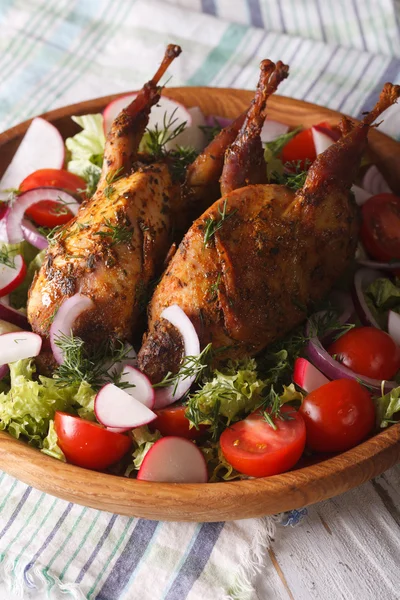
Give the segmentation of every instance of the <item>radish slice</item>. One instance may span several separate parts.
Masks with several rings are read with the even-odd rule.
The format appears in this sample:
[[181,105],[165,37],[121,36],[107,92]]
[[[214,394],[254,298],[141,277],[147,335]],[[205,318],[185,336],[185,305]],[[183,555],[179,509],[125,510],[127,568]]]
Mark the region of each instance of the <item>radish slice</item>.
[[204,115],[199,107],[194,107],[187,109],[191,119],[191,126],[187,125],[183,132],[173,141],[171,147],[175,147],[177,145],[184,147],[193,147],[197,152],[201,152],[204,148],[206,144],[206,137],[201,127],[206,126],[206,121]]
[[307,360],[303,358],[297,358],[295,362],[294,369],[293,382],[306,392],[309,393],[329,382],[329,380],[313,365]]
[[289,130],[289,126],[279,122],[269,119],[265,119],[263,127],[261,133],[261,140],[263,144],[268,143],[273,141],[282,135],[286,134]]
[[60,133],[52,124],[41,118],[34,118],[27,131],[2,178],[0,182],[0,200],[7,200],[8,193],[4,190],[13,189],[17,189],[25,178],[36,170],[44,168],[62,169],[65,157],[65,149],[64,142]]
[[8,374],[9,370],[9,368],[7,364],[3,365],[0,365],[0,380],[1,380]]
[[9,306],[8,298],[9,297],[5,296],[0,299],[0,319],[4,319],[4,320],[14,324],[24,330],[29,329],[29,324],[25,315],[19,311]]
[[20,254],[13,257],[13,262],[14,266],[10,266],[5,264],[0,264],[0,296],[4,296],[8,294],[19,286],[22,282],[26,274],[27,270],[25,262]]
[[363,190],[365,189],[358,187],[360,186],[352,185],[351,190],[354,194],[356,203],[359,207],[364,205],[368,199],[372,197],[372,195],[369,191]]
[[51,200],[67,206],[74,215],[78,213],[79,205],[75,198],[63,190],[55,188],[42,187],[26,191],[19,195],[8,209],[4,217],[6,228],[7,240],[3,240],[9,243],[19,243],[24,240],[24,236],[22,228],[22,222],[25,211],[33,205],[43,200]]
[[[192,323],[183,310],[177,305],[171,305],[162,311],[160,317],[167,320],[178,329],[183,339],[185,357],[190,356],[196,356],[200,354],[200,343],[195,329]],[[173,385],[163,388],[157,388],[155,392],[155,408],[160,409],[173,403],[182,398],[190,388],[195,379],[195,375],[179,378],[177,385]]]
[[150,409],[154,408],[155,400],[155,395],[154,390],[147,376],[137,369],[131,366],[125,366],[121,374],[120,383],[129,384],[130,387],[124,388],[124,391],[146,406]]
[[24,239],[32,245],[40,250],[46,249],[48,246],[48,242],[45,236],[39,233],[38,229],[30,221],[23,219],[21,223],[22,232],[23,232]]
[[30,358],[37,356],[40,352],[42,344],[42,340],[40,336],[31,332],[19,331],[0,335],[0,362],[2,365],[12,363],[19,360]]
[[374,379],[355,373],[334,359],[329,354],[323,347],[319,339],[315,337],[310,340],[310,341],[307,347],[307,353],[309,358],[314,365],[331,380],[342,379],[342,378],[355,380],[364,385],[380,393],[382,385],[385,392],[388,392],[398,385],[395,381],[383,381]]
[[362,187],[373,195],[384,193],[392,193],[392,191],[381,173],[375,165],[371,165],[365,173],[362,182]]
[[325,129],[320,128],[316,126],[311,127],[311,128],[315,149],[317,156],[322,153],[335,143],[331,136],[327,134]]
[[[176,122],[171,126],[175,129],[181,122],[186,122],[186,129],[192,128],[193,122],[193,118],[188,109],[181,104],[167,97],[162,96],[157,104],[151,108],[147,129],[154,129],[156,124],[160,131],[164,129],[165,114],[169,120],[170,116]],[[104,131],[106,136],[111,128],[113,122],[120,113],[125,108],[136,98],[137,93],[123,96],[113,101],[105,108],[103,113],[104,121]],[[167,150],[175,148],[178,145],[184,145],[181,140],[185,139],[183,136],[185,131],[165,146]]]
[[394,311],[390,310],[388,314],[388,334],[392,337],[396,344],[400,346],[400,315]]
[[97,418],[100,423],[114,430],[117,428],[122,432],[122,428],[126,431],[147,424],[156,419],[157,415],[141,402],[125,391],[119,388],[113,384],[109,383],[102,387],[96,396],[94,404],[94,410]]
[[90,298],[79,293],[75,294],[75,295],[64,300],[57,312],[53,322],[50,328],[50,341],[51,347],[54,357],[58,364],[62,364],[64,362],[64,358],[62,350],[56,344],[58,338],[63,335],[70,336],[73,330],[73,326],[76,320],[81,314],[94,308],[94,303]]
[[365,268],[362,268],[357,271],[354,278],[354,290],[353,294],[354,304],[358,315],[361,321],[365,325],[371,325],[381,330],[381,327],[372,314],[365,299],[365,289],[378,278],[384,277],[384,274],[374,270]]
[[138,472],[137,479],[144,481],[182,483],[207,483],[208,477],[207,466],[202,452],[189,440],[174,436],[168,436],[157,440],[147,453]]

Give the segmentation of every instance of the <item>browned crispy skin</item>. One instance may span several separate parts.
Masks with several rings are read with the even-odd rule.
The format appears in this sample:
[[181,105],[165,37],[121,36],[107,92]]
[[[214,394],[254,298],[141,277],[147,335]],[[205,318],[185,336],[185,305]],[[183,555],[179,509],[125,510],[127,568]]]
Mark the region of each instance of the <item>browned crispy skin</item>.
[[[357,207],[350,191],[365,146],[370,122],[400,94],[400,86],[384,87],[378,107],[360,124],[353,127],[348,134],[317,158],[311,167],[304,187],[295,194],[282,185],[252,185],[233,191],[217,202],[195,222],[184,239],[154,294],[149,310],[149,333],[139,354],[139,365],[144,366],[150,360],[153,330],[158,329],[162,310],[172,304],[178,304],[194,323],[203,348],[210,341],[215,348],[228,347],[219,358],[253,355],[281,337],[305,318],[307,306],[324,297],[348,265],[354,255],[358,231]],[[225,205],[227,216],[208,243],[204,245],[204,235],[211,221],[219,222]],[[159,362],[159,371],[164,372],[163,365]],[[154,357],[152,372],[158,360]]]

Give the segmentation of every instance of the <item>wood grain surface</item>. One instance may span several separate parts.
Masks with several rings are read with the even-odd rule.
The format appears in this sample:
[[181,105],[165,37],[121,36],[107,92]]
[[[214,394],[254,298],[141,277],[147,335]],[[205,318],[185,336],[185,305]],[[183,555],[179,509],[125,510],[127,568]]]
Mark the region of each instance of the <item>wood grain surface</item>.
[[[80,504],[126,515],[165,520],[208,521],[228,520],[262,516],[308,505],[334,496],[361,484],[386,470],[400,460],[400,423],[382,432],[350,451],[307,467],[269,478],[211,484],[166,484],[142,482],[87,470],[59,462],[12,438],[6,433],[0,433],[0,467],[13,476],[43,491]],[[166,94],[188,106],[199,106],[207,114],[234,117],[246,107],[253,94],[247,91],[204,88],[171,88]],[[309,126],[321,121],[338,122],[340,115],[334,111],[303,102],[276,96],[271,98],[269,117],[293,125]],[[398,143],[373,129],[370,138],[371,152],[393,189],[400,192],[400,155]],[[74,105],[47,113],[44,117],[53,123],[65,138],[79,130],[69,116],[101,111],[116,95]],[[29,120],[0,135],[0,174],[4,171],[28,126]]]

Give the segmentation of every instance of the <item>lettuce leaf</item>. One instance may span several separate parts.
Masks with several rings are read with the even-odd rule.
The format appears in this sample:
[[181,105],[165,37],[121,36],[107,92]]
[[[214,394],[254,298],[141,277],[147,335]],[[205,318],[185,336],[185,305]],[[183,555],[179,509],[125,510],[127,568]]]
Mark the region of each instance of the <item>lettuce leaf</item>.
[[365,297],[369,308],[381,326],[385,328],[387,323],[386,314],[390,309],[400,314],[400,288],[394,282],[387,278],[378,278],[368,286],[368,287],[365,291]]
[[388,427],[391,424],[400,420],[400,385],[388,393],[383,395],[375,400],[376,409],[377,427],[382,428]]
[[0,430],[6,430],[15,438],[23,437],[31,444],[42,448],[44,439],[49,433],[50,420],[54,419],[54,415],[57,410],[65,411],[74,414],[81,411],[87,419],[90,415],[94,419],[92,408],[95,394],[93,390],[89,390],[87,384],[83,383],[79,386],[58,387],[54,379],[41,376],[37,380],[33,379],[36,369],[33,360],[26,359],[10,364],[11,390],[7,393],[0,393]]
[[133,440],[135,449],[132,454],[132,463],[126,469],[125,476],[129,477],[133,471],[139,470],[145,456],[157,440],[161,438],[161,434],[156,430],[154,433],[150,432],[147,426],[144,426],[133,429],[131,432],[131,436]]
[[43,448],[40,450],[44,453],[63,462],[67,462],[66,461],[64,454],[58,445],[58,438],[56,432],[54,428],[54,421],[50,419],[48,434],[43,441]]
[[82,116],[71,116],[72,120],[82,127],[82,131],[71,137],[66,140],[66,146],[69,151],[71,156],[67,167],[69,171],[83,177],[86,181],[95,173],[99,176],[101,171],[105,142],[105,137],[103,127],[103,116],[100,114],[91,114]]

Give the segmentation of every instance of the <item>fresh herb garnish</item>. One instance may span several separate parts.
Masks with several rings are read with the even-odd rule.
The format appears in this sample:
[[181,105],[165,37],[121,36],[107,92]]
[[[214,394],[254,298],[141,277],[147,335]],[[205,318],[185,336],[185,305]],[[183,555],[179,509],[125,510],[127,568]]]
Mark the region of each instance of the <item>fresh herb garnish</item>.
[[220,283],[221,277],[221,273],[218,273],[218,275],[216,281],[210,286],[210,290],[211,300],[215,300],[216,299],[218,295],[218,291]]
[[220,132],[222,129],[222,127],[216,118],[214,116],[214,125],[208,125],[200,126],[198,127],[202,130],[206,137],[206,142],[207,144],[211,142]]
[[57,338],[55,342],[58,348],[62,351],[64,359],[63,364],[59,365],[54,374],[55,381],[62,387],[73,385],[79,385],[82,381],[86,381],[94,390],[98,389],[107,383],[111,382],[120,387],[127,387],[119,382],[119,375],[112,373],[112,369],[115,365],[126,357],[130,349],[121,340],[113,341],[108,340],[89,348],[81,338],[73,335],[60,334]]
[[83,179],[85,179],[87,183],[86,188],[82,189],[78,189],[78,193],[85,193],[88,198],[91,198],[94,194],[97,188],[101,173],[101,171],[98,167],[94,166],[90,166],[85,169],[83,175]]
[[206,248],[211,239],[215,234],[223,225],[226,220],[234,215],[238,211],[235,209],[228,214],[226,213],[227,207],[227,199],[225,199],[223,204],[222,211],[220,206],[218,206],[219,219],[215,219],[211,217],[207,218],[205,225],[204,239],[203,243]]
[[110,199],[114,192],[115,192],[115,188],[113,184],[117,181],[122,178],[123,175],[121,173],[123,169],[123,167],[119,167],[121,168],[115,170],[111,170],[106,176],[106,181],[107,185],[104,189],[103,192],[107,199]]
[[212,345],[210,342],[202,351],[198,356],[186,356],[178,372],[174,374],[169,371],[160,382],[153,385],[154,388],[166,387],[174,384],[174,389],[173,393],[175,394],[178,384],[185,379],[195,377],[194,381],[197,382],[202,374],[209,365]]
[[127,243],[131,241],[132,237],[132,229],[127,226],[127,225],[120,223],[113,224],[109,219],[105,219],[103,227],[107,228],[93,233],[93,235],[99,236],[103,238],[110,238],[110,247],[120,243]]
[[174,181],[183,181],[186,173],[187,167],[195,160],[198,155],[197,151],[192,147],[187,147],[177,146],[177,148],[169,152],[168,155],[171,161],[170,168]]
[[0,249],[0,263],[11,268],[15,268],[15,255],[10,249],[5,246],[1,246]]
[[279,155],[282,151],[285,145],[302,130],[302,126],[300,126],[286,133],[281,135],[273,141],[269,142],[265,145],[265,149],[267,154],[266,159],[268,160],[269,157],[275,157]]
[[164,113],[163,121],[163,125],[161,129],[156,124],[154,129],[146,129],[146,131],[144,139],[147,152],[152,155],[156,159],[161,159],[166,153],[165,146],[183,132],[186,126],[186,121],[182,122],[175,126],[178,120],[175,116],[177,110],[176,108],[168,118],[166,113]]
[[63,233],[64,233],[63,229],[64,225],[59,225],[47,232],[47,238],[49,245],[53,245],[54,244],[60,240]]

